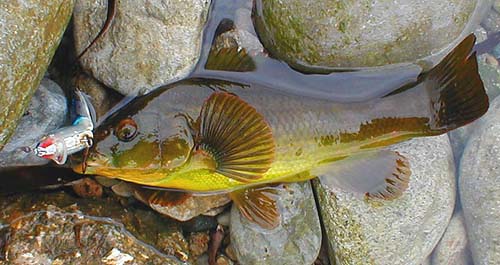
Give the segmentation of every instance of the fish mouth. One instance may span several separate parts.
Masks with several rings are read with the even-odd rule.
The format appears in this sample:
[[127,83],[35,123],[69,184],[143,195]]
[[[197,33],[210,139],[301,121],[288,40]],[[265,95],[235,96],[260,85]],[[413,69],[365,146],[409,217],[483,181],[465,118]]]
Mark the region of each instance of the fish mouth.
[[77,159],[72,159],[72,169],[76,172],[80,174],[95,174],[97,168],[106,168],[110,166],[110,159],[102,154],[97,152],[93,151],[87,155],[89,156],[84,156],[76,158]]

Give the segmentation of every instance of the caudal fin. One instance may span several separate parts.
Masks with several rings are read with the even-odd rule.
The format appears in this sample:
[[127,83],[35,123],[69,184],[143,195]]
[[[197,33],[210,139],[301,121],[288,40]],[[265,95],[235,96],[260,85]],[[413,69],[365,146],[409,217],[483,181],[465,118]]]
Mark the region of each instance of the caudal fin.
[[488,110],[489,104],[488,97],[484,89],[483,83],[479,75],[476,54],[475,52],[471,53],[476,37],[472,34],[466,38],[453,50],[434,68],[420,77],[431,98],[431,107],[432,115],[430,123],[430,129],[435,133],[441,133],[449,131],[467,124],[482,116]]

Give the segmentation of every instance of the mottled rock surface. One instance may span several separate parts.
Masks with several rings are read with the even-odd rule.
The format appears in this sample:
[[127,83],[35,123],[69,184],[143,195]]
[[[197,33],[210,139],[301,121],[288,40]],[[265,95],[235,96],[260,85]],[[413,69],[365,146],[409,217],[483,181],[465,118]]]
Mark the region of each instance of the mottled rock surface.
[[48,79],[43,79],[39,87],[32,98],[30,104],[21,119],[13,135],[0,153],[0,167],[35,165],[47,164],[49,160],[38,157],[31,152],[27,153],[21,150],[22,147],[28,146],[32,147],[46,134],[62,126],[67,117],[67,104],[65,95],[59,86],[54,82]]
[[[210,0],[176,0],[172,1],[148,0],[140,1],[118,1],[117,12],[114,21],[109,30],[80,60],[83,67],[97,79],[106,85],[125,95],[147,92],[165,83],[183,78],[193,69],[199,55],[201,42],[201,32],[205,22]],[[74,20],[74,32],[76,49],[78,54],[87,47],[100,30],[106,18],[106,0],[94,0],[90,1],[78,0],[75,5]]]
[[472,264],[467,247],[468,242],[466,233],[465,222],[462,212],[456,212],[450,221],[443,236],[433,252],[431,260],[433,265],[463,265]]
[[477,3],[482,5],[490,1],[439,0],[408,0],[388,1],[384,0],[310,1],[297,0],[287,1],[257,0],[256,27],[263,44],[275,56],[300,69],[310,66],[335,67],[354,67],[375,66],[405,62],[411,62],[438,52],[448,46],[464,32],[469,32],[474,28],[467,22],[471,21]]
[[146,189],[138,187],[134,187],[132,193],[136,198],[149,206],[154,210],[160,213],[180,221],[186,221],[202,214],[212,216],[220,213],[231,200],[227,194],[220,194],[204,196],[194,196],[183,192],[161,191]]
[[26,109],[34,92],[39,86],[41,80],[59,43],[73,10],[73,0],[42,1],[38,0],[21,0],[17,1],[0,1],[0,95],[0,151],[15,129],[18,121],[22,116]]
[[117,199],[110,197],[97,200],[75,198],[63,192],[18,195],[0,198],[0,227],[1,235],[5,235],[7,246],[0,255],[5,257],[9,264],[121,264],[115,262],[124,259],[130,260],[129,264],[181,264],[191,258],[187,241],[184,237],[177,223],[160,216],[152,211],[131,207],[124,208]]
[[281,213],[281,224],[276,228],[272,230],[264,230],[256,224],[250,222],[240,214],[239,210],[234,206],[231,211],[230,233],[231,243],[240,264],[311,264],[315,261],[321,246],[321,229],[312,190],[309,182],[288,184],[279,193],[278,205]]
[[469,137],[460,165],[460,177],[459,182],[460,196],[466,223],[467,231],[473,258],[475,264],[500,264],[500,185],[500,144],[500,98],[496,98],[492,103],[488,112],[481,120],[473,134]]
[[415,139],[390,147],[408,158],[412,173],[407,191],[399,198],[392,201],[365,201],[355,194],[338,189],[324,188],[318,181],[314,181],[322,217],[329,243],[330,261],[334,261],[338,264],[421,264],[431,252],[443,234],[453,211],[455,200],[455,169],[450,145],[447,136],[443,136]]

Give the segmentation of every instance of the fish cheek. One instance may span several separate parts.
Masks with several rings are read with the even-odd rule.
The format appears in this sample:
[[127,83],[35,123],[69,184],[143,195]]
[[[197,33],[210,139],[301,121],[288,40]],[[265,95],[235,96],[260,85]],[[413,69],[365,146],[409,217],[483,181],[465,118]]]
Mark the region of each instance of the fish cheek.
[[113,162],[116,168],[132,168],[147,169],[158,168],[160,164],[160,153],[159,142],[156,140],[141,139],[129,145],[128,143],[126,149],[124,149],[125,145],[121,145],[122,148],[118,147],[113,149]]
[[171,137],[170,137],[165,140],[161,142],[161,150],[162,154],[161,157],[162,168],[166,168],[171,169],[179,167],[186,163],[190,155],[192,149],[192,145],[191,141],[180,135],[176,135]]

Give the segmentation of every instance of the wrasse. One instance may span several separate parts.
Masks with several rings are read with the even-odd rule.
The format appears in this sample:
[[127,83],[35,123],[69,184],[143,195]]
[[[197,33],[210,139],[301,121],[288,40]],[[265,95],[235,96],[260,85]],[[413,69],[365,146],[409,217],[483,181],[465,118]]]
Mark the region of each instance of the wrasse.
[[[186,79],[160,88],[149,94],[137,98],[107,117],[96,129],[94,143],[87,160],[87,174],[95,174],[149,186],[198,193],[228,192],[245,217],[267,228],[276,227],[280,219],[271,184],[302,181],[321,176],[326,185],[335,185],[372,198],[394,199],[407,188],[411,172],[408,160],[400,154],[382,148],[415,137],[439,135],[469,123],[483,115],[488,110],[488,99],[477,70],[476,55],[470,52],[476,39],[471,34],[431,70],[420,75],[417,81],[381,98],[355,103],[340,103],[283,93],[270,87],[243,84],[213,79]],[[251,62],[235,50],[233,58],[223,60],[242,67]],[[82,166],[75,166],[75,170],[81,170]]]

